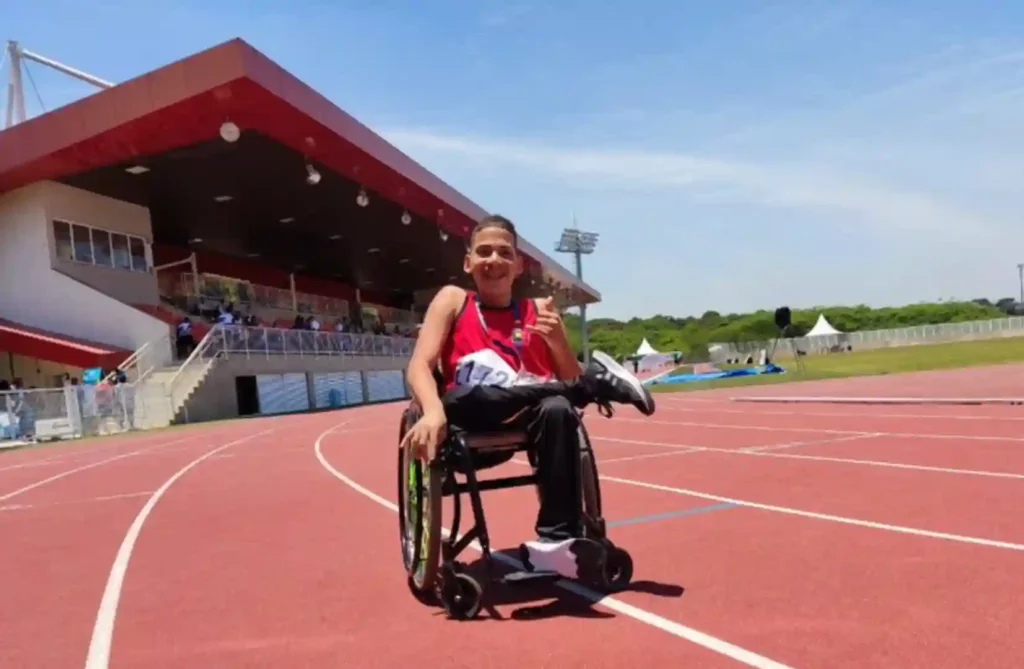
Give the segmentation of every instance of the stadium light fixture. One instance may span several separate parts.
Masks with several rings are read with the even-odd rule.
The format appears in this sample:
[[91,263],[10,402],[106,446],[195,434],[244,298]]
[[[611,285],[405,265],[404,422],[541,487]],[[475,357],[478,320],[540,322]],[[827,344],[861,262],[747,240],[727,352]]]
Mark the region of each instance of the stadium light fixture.
[[[573,227],[564,229],[555,249],[558,253],[571,253],[575,258],[575,267],[577,276],[581,281],[583,277],[582,262],[582,256],[594,253],[599,237],[599,233],[580,230],[576,225],[576,218],[574,214],[573,219]],[[585,364],[589,362],[589,350],[586,315],[586,304],[580,304],[581,328],[581,344],[583,359]]]
[[220,126],[219,133],[224,142],[232,143],[237,142],[240,137],[241,132],[238,126],[234,123],[230,121],[226,121]]
[[401,216],[401,223],[407,226],[411,224],[412,220],[410,213],[406,210],[404,210]]

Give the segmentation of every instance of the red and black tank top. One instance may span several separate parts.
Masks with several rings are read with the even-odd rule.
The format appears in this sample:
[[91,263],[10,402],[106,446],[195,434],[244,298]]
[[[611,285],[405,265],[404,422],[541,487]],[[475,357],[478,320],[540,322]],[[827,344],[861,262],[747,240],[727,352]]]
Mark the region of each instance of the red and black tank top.
[[537,321],[536,306],[532,300],[515,300],[508,308],[492,308],[484,306],[475,292],[467,291],[466,298],[455,320],[441,356],[441,369],[445,391],[457,385],[495,385],[507,387],[517,383],[555,379],[553,359],[545,341],[525,328]]

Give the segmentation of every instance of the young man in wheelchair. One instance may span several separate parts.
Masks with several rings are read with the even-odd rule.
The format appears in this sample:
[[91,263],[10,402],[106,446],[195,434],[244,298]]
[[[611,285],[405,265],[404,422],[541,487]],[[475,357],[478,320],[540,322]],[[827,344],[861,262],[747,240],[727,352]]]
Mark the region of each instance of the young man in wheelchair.
[[[581,484],[577,477],[580,445],[578,410],[594,403],[610,414],[612,403],[631,404],[645,415],[654,414],[655,404],[650,392],[631,374],[605,354],[595,351],[591,364],[583,369],[571,348],[561,319],[550,299],[514,300],[513,283],[523,270],[515,226],[503,216],[487,216],[477,224],[471,235],[463,269],[474,278],[475,292],[449,285],[441,289],[428,307],[408,369],[408,382],[423,415],[406,433],[402,446],[410,445],[418,456],[432,461],[450,423],[470,432],[521,431],[527,435],[537,470],[540,505],[535,528],[538,540],[524,542],[519,552],[536,569],[555,571],[567,578],[587,578],[601,562],[602,544],[582,538],[583,531],[580,513]],[[497,454],[502,459],[478,459],[478,468],[494,466],[511,458],[512,454]]]

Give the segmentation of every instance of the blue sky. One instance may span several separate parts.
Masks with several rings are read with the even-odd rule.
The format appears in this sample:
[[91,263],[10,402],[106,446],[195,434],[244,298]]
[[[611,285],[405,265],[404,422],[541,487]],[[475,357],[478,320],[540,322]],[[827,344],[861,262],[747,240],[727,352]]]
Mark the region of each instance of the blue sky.
[[[1016,265],[1024,256],[1024,5],[943,1],[840,2],[731,0],[727,2],[669,0],[505,2],[487,0],[385,1],[55,2],[0,4],[0,26],[28,48],[118,82],[233,37],[242,37],[486,208],[510,215],[533,243],[548,249],[575,212],[581,226],[601,233],[600,250],[585,263],[587,277],[605,296],[593,315],[621,317],[847,303],[895,304],[934,299],[1013,296],[1018,292]],[[51,108],[91,91],[37,66],[32,69],[44,103]],[[40,108],[28,87],[29,113]]]

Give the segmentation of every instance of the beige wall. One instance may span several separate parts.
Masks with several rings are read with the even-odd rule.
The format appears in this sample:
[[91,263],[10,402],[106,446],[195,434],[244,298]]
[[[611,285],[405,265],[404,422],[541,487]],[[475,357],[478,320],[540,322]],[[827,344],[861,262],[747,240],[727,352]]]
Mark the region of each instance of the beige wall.
[[[38,183],[0,196],[0,317],[22,324],[130,350],[167,335],[169,327],[161,321],[121,302],[83,281],[77,280],[53,269],[52,227],[47,216],[54,198],[49,197],[54,191],[50,183]],[[54,211],[63,211],[73,200],[58,198]]]
[[53,235],[52,221],[56,219],[141,237],[151,244],[153,239],[150,215],[147,208],[103,196],[55,182],[44,182],[40,184],[47,223],[46,228],[50,251],[51,267],[104,293],[129,304],[159,304],[159,297],[155,273],[141,273],[94,266],[57,259]]

